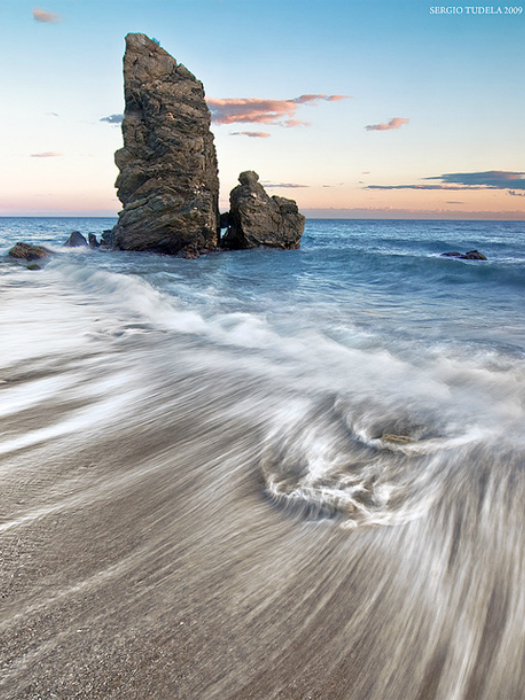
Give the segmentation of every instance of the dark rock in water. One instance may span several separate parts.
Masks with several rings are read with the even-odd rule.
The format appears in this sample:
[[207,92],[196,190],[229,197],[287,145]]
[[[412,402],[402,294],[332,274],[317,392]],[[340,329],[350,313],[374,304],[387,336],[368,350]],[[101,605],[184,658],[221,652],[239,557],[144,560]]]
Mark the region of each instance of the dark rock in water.
[[64,247],[80,247],[89,245],[86,239],[79,231],[73,231],[67,240],[64,244]]
[[8,255],[16,259],[33,260],[38,260],[46,258],[55,254],[51,251],[43,246],[36,246],[22,242],[18,242],[13,248],[8,251]]
[[100,244],[97,240],[96,235],[92,233],[88,233],[88,239],[89,247],[93,249],[99,248]]
[[286,249],[298,249],[304,228],[305,218],[299,211],[295,201],[277,196],[270,197],[259,182],[259,176],[254,171],[247,171],[240,174],[239,179],[240,184],[230,192],[230,211],[224,219],[228,228],[221,240],[221,246],[230,249],[244,249],[262,246]]
[[224,229],[228,227],[229,225],[230,220],[230,216],[229,212],[225,212],[220,214],[220,229]]
[[197,259],[200,255],[200,253],[198,249],[187,246],[177,255],[186,259]]
[[31,271],[34,271],[42,269],[41,266],[35,263],[34,263],[27,265],[27,269]]
[[107,230],[103,230],[101,237],[100,245],[103,247],[112,247],[112,229],[105,229]]
[[128,250],[147,250],[176,255],[187,247],[200,252],[217,248],[219,232],[219,215],[218,202],[219,184],[216,154],[210,127],[210,113],[205,101],[202,83],[155,42],[142,34],[127,34],[124,62],[125,112],[122,127],[125,146],[115,153],[115,161],[120,171],[116,184],[119,198],[124,207],[111,234],[111,246]]
[[402,445],[414,443],[414,439],[408,436],[403,435],[391,434],[386,433],[381,436],[381,440],[384,442],[389,443]]
[[447,252],[440,255],[443,257],[452,257],[460,259],[475,260],[487,260],[485,255],[476,250],[466,252],[465,254],[456,251],[452,252]]
[[459,256],[462,258],[460,259],[479,260],[487,260],[486,256],[478,251],[476,250],[471,250],[473,251],[468,251],[465,255]]

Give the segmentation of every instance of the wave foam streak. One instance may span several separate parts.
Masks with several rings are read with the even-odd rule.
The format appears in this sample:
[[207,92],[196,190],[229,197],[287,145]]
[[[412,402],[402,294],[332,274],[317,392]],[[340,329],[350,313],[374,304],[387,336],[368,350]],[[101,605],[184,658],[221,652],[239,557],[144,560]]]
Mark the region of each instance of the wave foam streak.
[[[339,335],[248,310],[210,314],[187,310],[181,301],[134,277],[63,267],[43,272],[37,295],[41,316],[5,305],[11,326],[28,325],[14,338],[2,363],[1,543],[0,694],[8,700],[50,697],[103,699],[186,698],[241,700],[490,700],[525,696],[525,646],[524,447],[521,429],[525,399],[523,358],[480,349],[478,356],[452,346],[423,347],[381,341],[348,325]],[[52,309],[53,327],[45,334],[42,309]],[[18,339],[45,337],[38,348]]]

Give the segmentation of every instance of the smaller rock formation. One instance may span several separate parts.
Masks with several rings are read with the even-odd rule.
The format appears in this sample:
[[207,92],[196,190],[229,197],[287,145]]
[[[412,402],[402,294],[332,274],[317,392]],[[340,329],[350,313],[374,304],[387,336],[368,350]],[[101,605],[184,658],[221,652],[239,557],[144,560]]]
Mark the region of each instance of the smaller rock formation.
[[475,249],[464,254],[456,251],[452,252],[447,252],[442,254],[442,257],[452,257],[460,259],[473,260],[487,260],[486,256]]
[[90,248],[93,249],[100,247],[100,244],[97,239],[95,234],[89,232],[88,237],[88,243]]
[[260,183],[258,174],[252,171],[245,171],[238,176],[240,184],[230,192],[230,212],[221,218],[221,225],[227,224],[227,230],[220,243],[222,247],[230,249],[247,249],[261,246],[285,249],[298,249],[304,228],[305,217],[299,212],[296,201],[276,196],[270,197]]
[[18,242],[15,246],[8,251],[8,255],[13,258],[21,260],[41,260],[55,254],[51,251],[43,246],[36,246],[22,242]]
[[73,231],[69,237],[64,244],[64,247],[82,247],[88,245],[86,238],[78,231]]
[[112,247],[112,229],[105,229],[102,233],[100,241],[100,245],[105,248],[109,248]]

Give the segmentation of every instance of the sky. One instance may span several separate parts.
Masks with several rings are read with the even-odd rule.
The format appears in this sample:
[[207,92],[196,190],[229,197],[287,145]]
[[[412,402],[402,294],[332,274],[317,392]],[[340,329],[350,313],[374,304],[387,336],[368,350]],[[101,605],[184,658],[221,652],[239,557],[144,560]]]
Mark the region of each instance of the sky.
[[0,115],[0,216],[115,216],[121,207],[113,184],[118,173],[112,156],[122,143],[119,121],[123,111],[122,60],[127,32],[144,32],[202,80],[211,112],[219,164],[221,212],[228,210],[228,196],[242,170],[255,170],[269,193],[293,198],[307,217],[348,218],[525,219],[525,10],[512,3],[479,7],[453,2],[438,6],[435,0],[105,0],[2,0],[0,4],[2,96]]

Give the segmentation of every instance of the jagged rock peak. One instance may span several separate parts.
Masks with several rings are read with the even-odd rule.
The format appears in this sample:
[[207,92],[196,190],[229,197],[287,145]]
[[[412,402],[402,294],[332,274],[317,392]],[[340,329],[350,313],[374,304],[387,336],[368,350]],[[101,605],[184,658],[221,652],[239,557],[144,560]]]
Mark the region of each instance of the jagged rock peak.
[[124,147],[116,152],[115,160],[120,172],[116,182],[118,196],[124,207],[119,216],[119,222],[111,232],[111,242],[115,247],[132,250],[149,250],[171,254],[182,252],[200,252],[216,248],[218,242],[219,222],[218,198],[219,188],[217,161],[210,125],[210,113],[205,101],[202,83],[196,77],[155,42],[143,34],[127,34],[124,61],[125,112],[122,127]]
[[306,218],[300,213],[294,200],[276,196],[270,197],[260,183],[258,174],[253,171],[244,171],[238,177],[240,184],[230,192],[230,211],[221,219],[227,226],[227,230],[221,241],[221,247],[233,249],[244,249],[262,246],[289,249],[299,248]]

